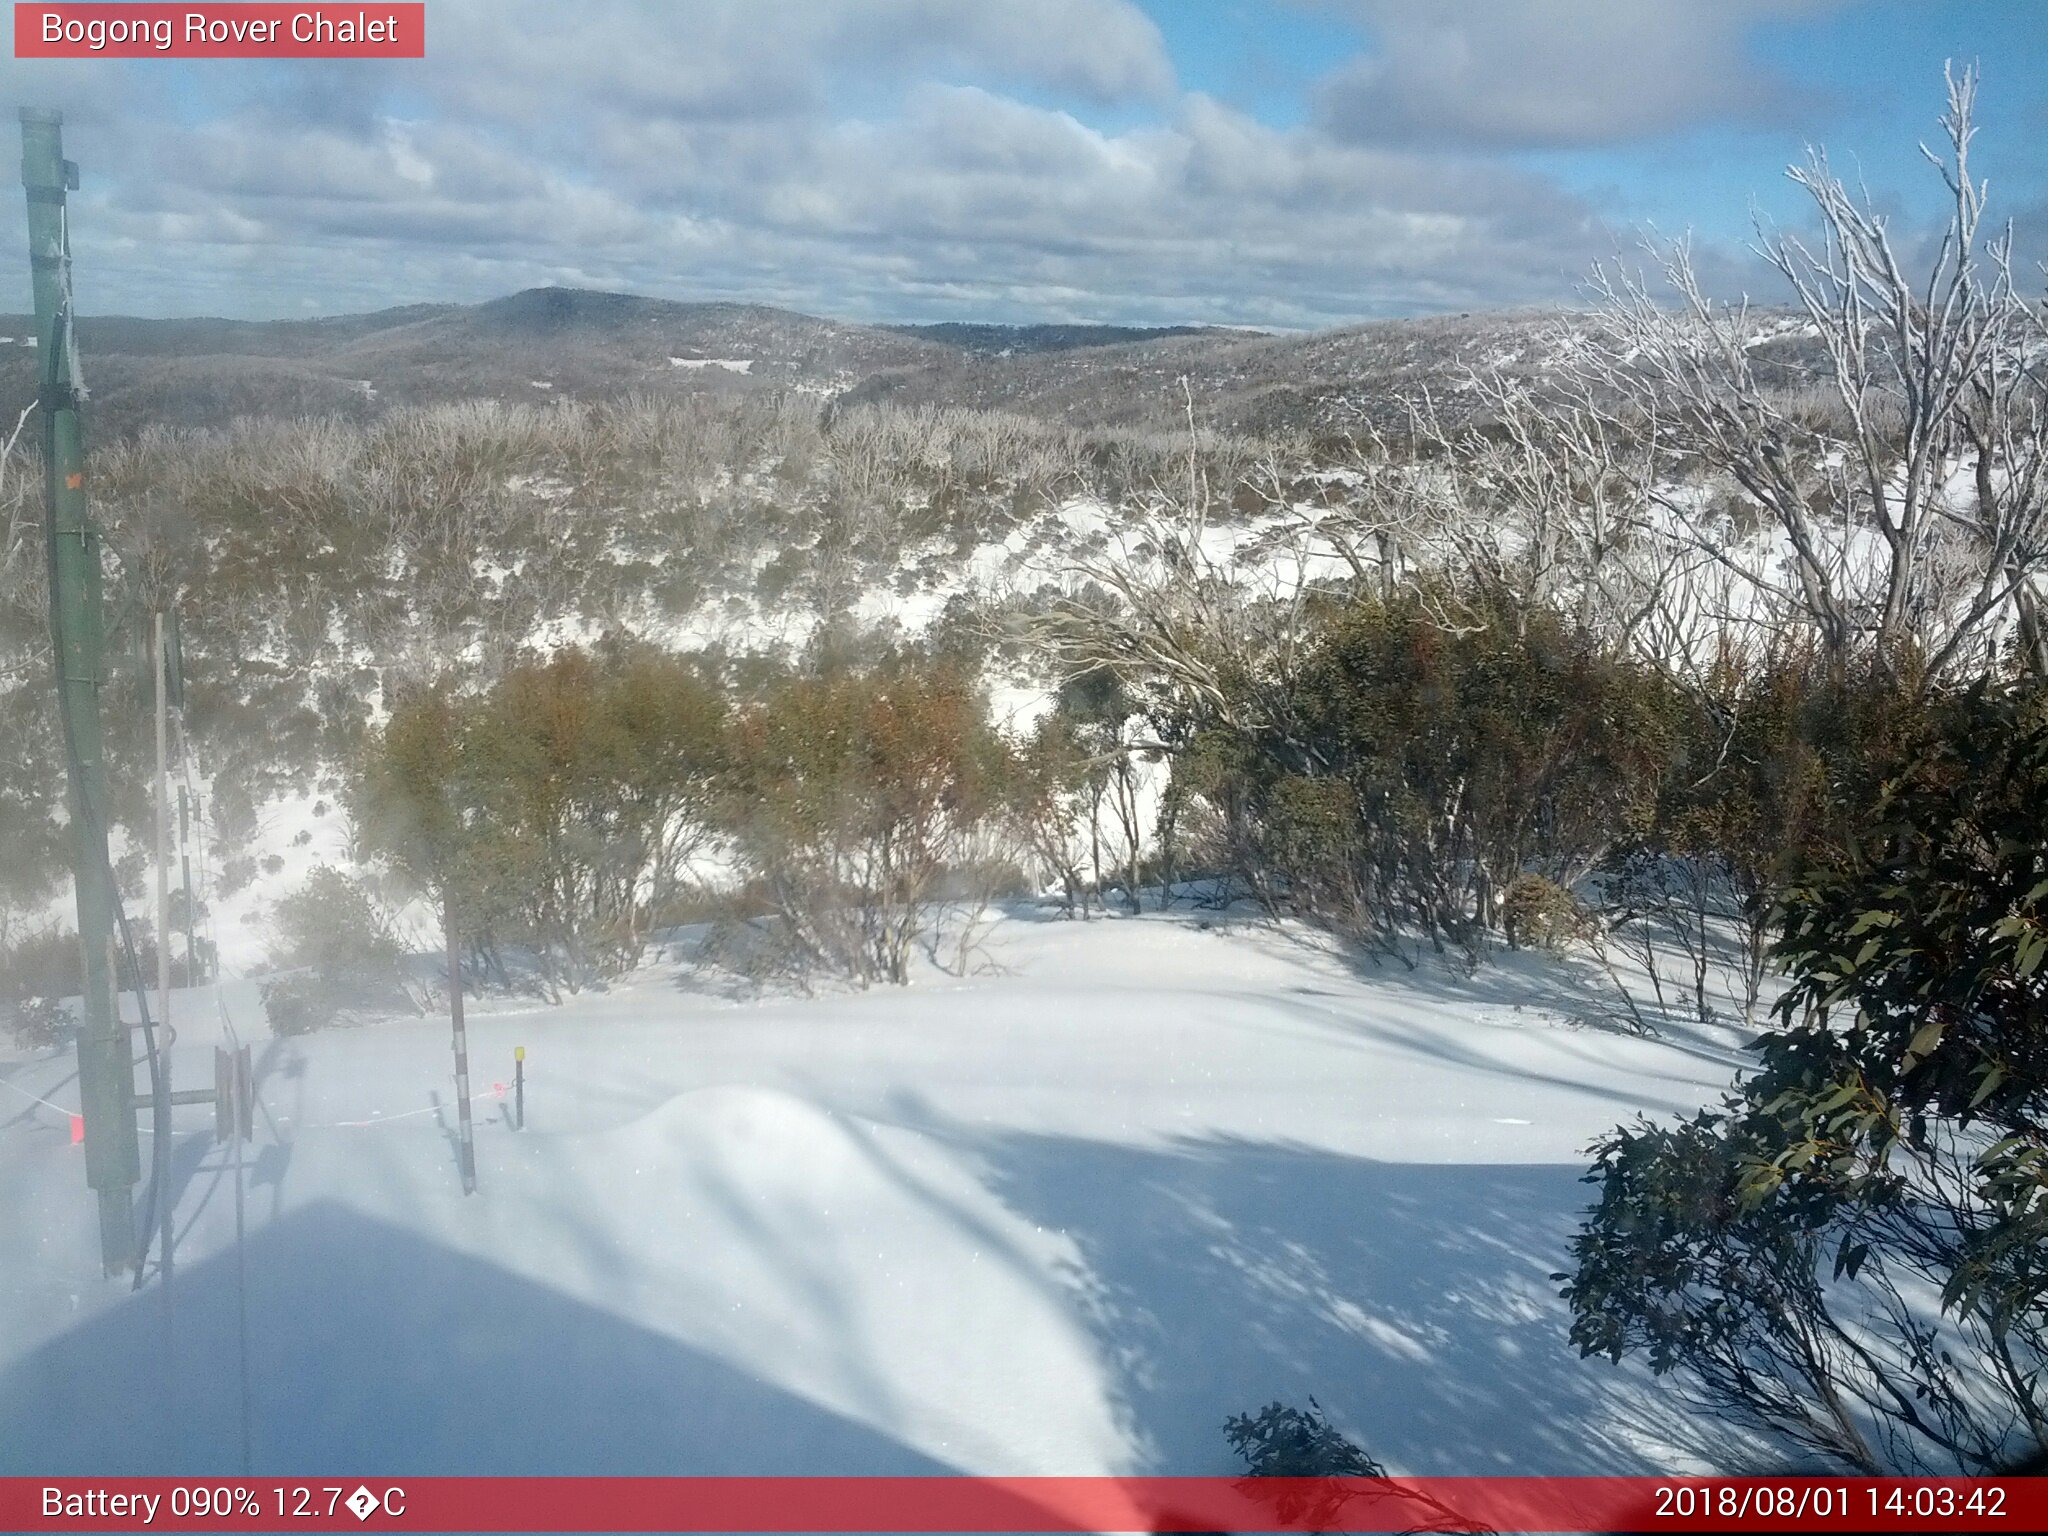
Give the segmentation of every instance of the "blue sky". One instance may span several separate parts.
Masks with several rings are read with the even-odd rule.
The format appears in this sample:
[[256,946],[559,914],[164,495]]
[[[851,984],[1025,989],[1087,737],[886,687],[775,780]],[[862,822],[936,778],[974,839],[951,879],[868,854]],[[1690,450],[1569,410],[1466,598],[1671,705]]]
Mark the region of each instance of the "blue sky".
[[[430,0],[428,59],[417,63],[9,62],[0,98],[63,107],[88,181],[75,218],[82,301],[101,311],[301,316],[423,300],[475,300],[549,281],[775,304],[860,320],[1079,320],[1315,327],[1392,314],[1569,303],[1589,264],[1630,243],[1641,225],[1696,233],[1717,286],[1770,296],[1745,248],[1751,206],[1797,225],[1803,199],[1781,174],[1808,142],[1827,144],[1836,170],[1865,181],[1910,245],[1941,215],[1941,185],[1916,148],[1936,131],[1944,59],[1981,60],[1984,74],[1974,166],[2032,254],[2048,250],[2048,2],[1912,4],[1899,0],[673,0]],[[20,209],[0,203],[0,238],[19,243]]]
[[1838,173],[1856,177],[1924,219],[1938,216],[1945,193],[1920,154],[1919,142],[1936,136],[1943,68],[1950,61],[1978,64],[1985,78],[1973,158],[2005,197],[2039,206],[2048,191],[2048,8],[2037,0],[1969,3],[1886,0],[1882,3],[1834,7],[1816,16],[1759,22],[1750,35],[1750,51],[1763,67],[1781,70],[1801,86],[1804,110],[1782,125],[1719,124],[1642,145],[1531,160],[1576,189],[1612,200],[1618,216],[1679,228],[1688,223],[1717,238],[1746,237],[1750,202],[1777,219],[1796,219],[1804,197],[1781,173],[1809,140],[1827,145]]
[[1369,32],[1337,6],[1277,3],[1267,0],[1145,0],[1142,8],[1160,30],[1185,88],[1202,91],[1250,112],[1276,127],[1294,127],[1308,121],[1310,91],[1335,63],[1371,45]]
[[[2048,198],[2048,5],[2039,0],[1882,0],[1878,3],[1826,5],[1758,19],[1745,30],[1745,49],[1759,71],[1779,72],[1797,84],[1801,98],[1789,116],[1759,123],[1715,122],[1608,147],[1521,151],[1516,160],[1596,200],[1622,224],[1645,222],[1737,241],[1750,237],[1750,206],[1785,220],[1800,214],[1803,196],[1782,175],[1809,141],[1830,144],[1843,172],[1855,169],[1924,218],[1939,214],[1942,189],[1926,172],[1917,141],[1934,133],[1944,68],[1952,60],[1989,70],[1976,152],[2021,202]],[[1277,127],[1312,122],[1314,89],[1336,60],[1374,50],[1374,34],[1357,9],[1315,0],[1144,0],[1143,8],[1162,31],[1185,87],[1214,95]],[[1483,16],[1482,4],[1447,8]]]

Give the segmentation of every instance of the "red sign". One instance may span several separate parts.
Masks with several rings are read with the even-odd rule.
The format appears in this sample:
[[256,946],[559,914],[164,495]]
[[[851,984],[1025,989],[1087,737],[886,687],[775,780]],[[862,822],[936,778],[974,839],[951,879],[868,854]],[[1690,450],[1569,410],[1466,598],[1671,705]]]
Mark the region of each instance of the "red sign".
[[14,8],[14,54],[20,58],[423,58],[425,50],[425,3],[375,3],[365,4],[201,3],[197,4],[17,3]]

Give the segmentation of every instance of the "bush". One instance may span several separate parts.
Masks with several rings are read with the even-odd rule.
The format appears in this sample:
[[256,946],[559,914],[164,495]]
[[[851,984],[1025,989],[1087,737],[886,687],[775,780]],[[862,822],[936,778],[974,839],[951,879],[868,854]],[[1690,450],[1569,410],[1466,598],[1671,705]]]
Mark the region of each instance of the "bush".
[[1232,1449],[1244,1459],[1251,1476],[1299,1478],[1336,1477],[1385,1477],[1385,1469],[1332,1425],[1313,1397],[1306,1411],[1273,1401],[1257,1413],[1233,1416],[1223,1426]]
[[405,973],[406,951],[386,917],[359,882],[328,866],[315,869],[303,886],[278,902],[275,921],[280,943],[275,958],[296,973],[265,984],[262,997],[274,1031],[280,1035],[304,1033],[336,1023],[345,1012],[417,1010]]
[[639,962],[656,912],[676,897],[690,859],[707,844],[724,761],[725,704],[694,660],[645,647],[612,645],[516,661],[488,692],[465,698],[443,689],[404,699],[364,755],[354,800],[367,843],[419,889],[456,908],[461,935],[492,950],[501,939],[529,944],[548,983],[575,988],[592,978],[619,975]]
[[1669,1130],[1642,1122],[1606,1137],[1591,1175],[1601,1198],[1572,1246],[1577,1271],[1561,1276],[1582,1353],[1643,1354],[1656,1373],[1681,1372],[1713,1406],[1865,1472],[1946,1470],[1981,1476],[2008,1465],[2016,1442],[2048,1442],[2048,1114],[2048,716],[2048,700],[1981,691],[1943,706],[1944,731],[1882,798],[1851,855],[1787,893],[1778,908],[1779,957],[1793,979],[1777,1010],[1781,1027],[1759,1043],[1760,1065],[1718,1111]]
[[19,1046],[31,1050],[48,1050],[63,1044],[72,1031],[69,1012],[53,997],[29,996],[16,1003],[9,1019],[9,1031]]
[[1746,1008],[1757,1004],[1766,967],[1774,896],[1814,872],[1841,867],[1851,856],[1884,790],[1942,730],[1940,703],[1875,655],[1854,656],[1847,665],[1828,666],[1810,647],[1788,642],[1748,672],[1727,662],[1713,670],[1688,714],[1682,771],[1670,775],[1655,834],[1642,849],[1654,862],[1666,856],[1683,864],[1682,878],[1658,881],[1683,888],[1647,903],[1664,921],[1690,926],[1683,938],[1695,952],[1695,988],[1703,1003],[1707,912],[1721,895],[1746,944]]
[[1284,696],[1287,717],[1236,742],[1199,746],[1201,787],[1249,856],[1248,879],[1302,913],[1383,941],[1410,924],[1433,939],[1469,945],[1501,919],[1500,898],[1528,870],[1565,890],[1654,826],[1664,784],[1683,742],[1684,706],[1676,687],[1657,670],[1615,654],[1550,611],[1495,602],[1468,627],[1448,628],[1420,596],[1355,600],[1319,626]]
[[1570,891],[1541,875],[1526,872],[1511,882],[1501,902],[1502,929],[1511,946],[1558,951],[1590,933],[1590,918],[1582,905]]
[[261,987],[262,1002],[272,1033],[280,1037],[300,1036],[333,1026],[339,1021],[341,1009],[335,994],[314,975],[296,974],[267,981]]
[[[1364,1515],[1386,1513],[1401,1521],[1400,1530],[1488,1531],[1423,1493],[1388,1482],[1388,1473],[1373,1457],[1331,1425],[1319,1404],[1311,1397],[1307,1411],[1273,1402],[1254,1415],[1238,1415],[1226,1421],[1224,1429],[1232,1448],[1246,1461],[1250,1476],[1237,1485],[1241,1491],[1272,1509],[1282,1526],[1324,1530],[1346,1515],[1346,1507],[1367,1490],[1374,1496],[1373,1508],[1351,1513],[1344,1528],[1361,1529]],[[1335,1479],[1369,1479],[1385,1485],[1377,1489],[1363,1490]],[[1264,1479],[1286,1479],[1276,1490],[1260,1486]]]
[[728,823],[741,870],[769,900],[789,965],[800,974],[816,967],[859,983],[905,983],[918,941],[930,938],[951,878],[978,870],[998,874],[1007,864],[995,835],[1011,812],[1012,757],[967,679],[945,668],[899,667],[787,678],[735,721]]
[[51,926],[24,935],[10,945],[0,946],[0,1001],[20,1001],[31,996],[69,996],[81,993],[81,945],[74,929]]
[[1278,1492],[1269,1491],[1248,1480],[1238,1486],[1257,1501],[1271,1507],[1281,1524],[1319,1531],[1337,1520],[1355,1495],[1343,1486],[1326,1480],[1347,1477],[1385,1478],[1385,1469],[1329,1423],[1312,1397],[1307,1411],[1272,1402],[1255,1415],[1238,1415],[1227,1420],[1223,1428],[1233,1450],[1246,1462],[1251,1480],[1273,1478],[1291,1480]]

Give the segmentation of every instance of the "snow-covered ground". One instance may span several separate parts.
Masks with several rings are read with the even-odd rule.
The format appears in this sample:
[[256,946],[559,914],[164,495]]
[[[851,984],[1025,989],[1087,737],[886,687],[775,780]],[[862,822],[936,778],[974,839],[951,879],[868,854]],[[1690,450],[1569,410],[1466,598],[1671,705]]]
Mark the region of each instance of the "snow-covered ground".
[[[471,1020],[481,1192],[459,1193],[447,1026],[428,1019],[273,1041],[250,983],[223,987],[225,1014],[256,1045],[262,1106],[248,1170],[246,1289],[253,1470],[510,1473],[1230,1473],[1225,1416],[1313,1395],[1387,1465],[1405,1473],[1583,1473],[1729,1469],[1768,1460],[1726,1425],[1687,1416],[1669,1386],[1572,1352],[1554,1282],[1582,1204],[1586,1143],[1619,1120],[1689,1111],[1725,1086],[1740,1063],[1732,1034],[1636,1039],[1582,1024],[1601,1005],[1585,968],[1513,954],[1471,976],[1354,963],[1301,933],[1187,908],[1082,924],[1020,907],[997,926],[985,974],[857,995],[739,1000],[673,957],[556,1009],[497,1004]],[[98,1278],[94,1210],[67,1127],[77,1091],[69,1052],[0,1059],[0,1474],[241,1470],[234,1181],[205,1109],[181,1110],[175,1158],[178,1228],[168,1416],[161,1294]],[[219,1020],[206,994],[179,994],[178,1083],[207,1082]],[[528,1048],[528,1125],[517,1132],[495,1091]]]

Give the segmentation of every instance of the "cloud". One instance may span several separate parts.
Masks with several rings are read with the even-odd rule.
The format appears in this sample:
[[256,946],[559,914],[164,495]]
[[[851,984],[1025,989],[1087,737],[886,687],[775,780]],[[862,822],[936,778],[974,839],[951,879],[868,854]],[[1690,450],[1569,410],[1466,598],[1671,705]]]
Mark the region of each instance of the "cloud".
[[573,272],[610,284],[689,296],[754,298],[859,318],[956,315],[1327,324],[1366,314],[1556,299],[1603,247],[1604,230],[1579,201],[1522,172],[1334,143],[1309,129],[1276,129],[1202,96],[1185,97],[1167,120],[1115,133],[978,87],[920,85],[887,115],[774,124],[758,122],[614,124],[575,168],[523,156],[493,132],[441,122],[384,120],[374,135],[239,119],[160,133],[143,187],[97,213],[91,237],[202,270],[235,271],[282,254],[337,275],[326,291],[362,291],[386,262],[384,302],[484,294]]
[[1344,0],[1343,7],[1373,36],[1377,49],[1340,69],[1317,92],[1317,121],[1335,135],[1356,142],[1500,148],[1586,146],[1639,139],[1708,122],[1785,121],[1799,113],[1801,96],[1788,79],[1749,54],[1749,29],[1765,16],[1821,9],[1822,0],[1495,0],[1480,6],[1449,6],[1430,0]]
[[779,247],[841,293],[853,312],[1039,308],[1069,318],[1242,319],[1254,305],[1262,321],[1312,325],[1368,313],[1558,298],[1607,239],[1585,205],[1525,172],[1337,144],[1308,129],[1276,129],[1199,94],[1184,98],[1168,121],[1111,134],[1066,114],[974,88],[921,86],[892,117],[834,122],[800,138],[756,128],[725,128],[712,139],[681,124],[610,146],[621,172],[651,202],[716,218],[733,248]]
[[934,73],[967,75],[1070,92],[1099,104],[1164,99],[1174,88],[1173,70],[1157,27],[1128,0],[1042,0],[1030,6],[989,4],[984,0],[694,0],[687,6],[653,0],[565,8],[558,0],[444,0],[432,10],[429,26],[432,67],[451,97],[479,115],[524,118],[601,104],[663,119],[709,121],[776,117],[823,108],[839,89],[874,90]]
[[[1483,145],[1636,132],[1671,113],[1748,110],[1720,77],[1743,41],[1738,22],[1678,16],[1676,44],[1629,18],[1666,1],[1568,7],[1584,23],[1575,55],[1543,41],[1533,0],[1495,0],[1506,43],[1459,11],[1356,0],[1380,51],[1332,78],[1317,119],[1283,127],[1179,85],[1158,29],[1128,0],[732,0],[568,6],[536,0],[435,0],[424,64],[66,66],[8,82],[76,112],[72,153],[87,165],[76,231],[82,296],[97,310],[289,314],[484,297],[544,281],[620,287],[681,297],[748,299],[858,319],[1025,318],[1316,326],[1376,315],[1560,302],[1615,240],[1586,199]],[[1688,107],[1646,85],[1601,92],[1557,85],[1570,60],[1663,81],[1689,59],[1704,69]],[[1481,88],[1504,73],[1517,35],[1529,77],[1524,96]],[[1379,102],[1370,133],[1343,118],[1346,90]],[[0,240],[18,248],[19,204],[0,201]]]

